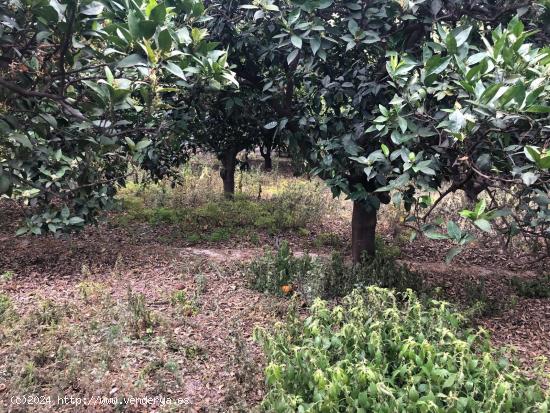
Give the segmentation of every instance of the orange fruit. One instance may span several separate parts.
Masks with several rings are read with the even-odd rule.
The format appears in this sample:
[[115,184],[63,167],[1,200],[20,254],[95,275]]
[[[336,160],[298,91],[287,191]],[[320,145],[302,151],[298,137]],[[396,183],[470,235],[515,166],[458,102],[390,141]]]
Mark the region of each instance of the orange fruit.
[[291,291],[292,293],[292,286],[290,285],[283,285],[281,288],[282,291],[285,295],[290,293]]

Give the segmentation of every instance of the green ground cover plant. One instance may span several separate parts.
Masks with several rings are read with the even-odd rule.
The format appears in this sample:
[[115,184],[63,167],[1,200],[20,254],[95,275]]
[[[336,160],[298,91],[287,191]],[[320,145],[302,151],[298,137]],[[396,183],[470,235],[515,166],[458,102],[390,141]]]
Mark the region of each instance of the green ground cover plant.
[[318,298],[311,308],[310,314],[305,320],[292,311],[286,321],[278,323],[272,331],[257,329],[254,336],[263,347],[267,358],[266,377],[267,393],[262,404],[263,411],[273,412],[542,412],[548,412],[549,398],[537,383],[522,376],[515,364],[491,347],[486,332],[469,330],[464,327],[464,318],[451,310],[445,302],[433,301],[423,304],[414,292],[396,293],[391,290],[372,286],[365,289],[359,289],[346,296],[341,305],[333,306]]
[[264,200],[246,193],[237,194],[233,199],[225,199],[213,191],[208,192],[208,187],[202,189],[206,194],[197,195],[196,190],[186,193],[187,186],[170,188],[166,186],[152,185],[145,187],[130,183],[120,194],[123,212],[117,216],[117,222],[123,226],[133,222],[146,222],[156,225],[177,225],[190,243],[196,243],[201,241],[214,242],[224,241],[234,236],[247,236],[258,230],[264,230],[271,234],[292,230],[299,230],[321,220],[327,211],[326,193],[322,184],[301,180],[282,180],[265,187]]

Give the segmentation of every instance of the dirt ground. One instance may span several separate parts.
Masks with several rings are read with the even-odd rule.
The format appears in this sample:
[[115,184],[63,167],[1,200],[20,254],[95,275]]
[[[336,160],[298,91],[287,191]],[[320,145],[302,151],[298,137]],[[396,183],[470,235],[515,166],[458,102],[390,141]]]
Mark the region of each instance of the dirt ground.
[[[91,378],[78,378],[71,384],[73,393],[86,397],[127,395],[140,396],[131,392],[167,395],[186,399],[185,411],[247,411],[262,399],[263,389],[261,350],[252,341],[254,326],[268,327],[284,317],[288,300],[263,295],[247,288],[242,272],[243,264],[262,253],[262,248],[239,244],[232,240],[212,245],[187,246],[176,242],[165,242],[159,233],[165,229],[139,225],[123,229],[106,223],[69,236],[17,237],[13,235],[16,219],[22,211],[3,203],[0,221],[0,274],[8,272],[14,275],[0,283],[0,291],[10,297],[17,313],[24,316],[40,303],[49,300],[70,309],[63,317],[71,325],[105,317],[115,317],[109,311],[122,306],[129,293],[143,294],[147,307],[162,320],[153,333],[179,349],[170,354],[170,346],[126,335],[118,341],[114,352],[116,360],[108,370]],[[496,299],[513,293],[509,280],[514,276],[526,278],[534,277],[538,268],[548,263],[532,263],[520,261],[490,245],[469,250],[449,266],[444,263],[445,248],[439,242],[421,240],[412,244],[402,244],[402,261],[420,273],[427,285],[438,289],[443,298],[462,304],[468,300],[464,286],[483,281],[485,294]],[[500,346],[514,346],[527,369],[536,368],[536,359],[550,356],[550,300],[518,298],[514,305],[477,318],[476,323],[491,332],[493,341]],[[19,341],[4,341],[0,350],[0,411],[47,411],[51,406],[36,406],[29,410],[8,401],[23,387],[14,388],[7,379],[9,371],[23,371],[25,366],[17,365],[29,355],[21,349],[25,344],[30,347],[42,330],[37,329],[35,334],[18,335]],[[45,363],[37,366],[37,370],[27,388],[32,392],[63,394],[48,375],[60,366]],[[170,297],[174,290],[197,296],[197,310],[181,314],[176,313]],[[307,236],[290,236],[293,250],[329,255],[331,247],[313,247],[309,239],[317,229]],[[67,346],[73,350],[75,359],[86,359],[93,351],[90,344],[67,338]],[[107,296],[95,301],[82,297],[82,282],[99,284]],[[58,411],[115,411],[107,406],[58,406]],[[349,230],[344,221],[324,223],[340,235],[345,245]],[[184,411],[179,408],[156,405],[145,410],[141,407],[131,407],[126,411]],[[98,338],[98,353],[108,351],[105,343]],[[263,233],[262,241],[273,244],[275,239]],[[150,368],[156,361],[166,368]],[[83,373],[91,364],[81,363]],[[82,337],[96,337],[83,331]]]

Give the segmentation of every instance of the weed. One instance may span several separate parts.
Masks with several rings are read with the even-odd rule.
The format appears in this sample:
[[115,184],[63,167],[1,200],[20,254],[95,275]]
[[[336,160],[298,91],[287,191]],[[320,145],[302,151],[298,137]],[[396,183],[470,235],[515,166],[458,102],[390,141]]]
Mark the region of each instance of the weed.
[[291,251],[288,243],[284,240],[275,254],[270,250],[266,250],[265,254],[252,262],[246,274],[250,285],[255,289],[262,292],[267,292],[280,295],[283,294],[282,287],[294,284],[301,274],[305,274],[310,268],[312,262],[310,257],[306,255],[303,257],[295,257]]
[[362,261],[354,266],[345,264],[342,256],[336,253],[328,260],[318,258],[314,259],[307,255],[296,257],[290,250],[288,243],[283,242],[276,254],[269,250],[261,257],[253,261],[246,272],[249,283],[254,289],[275,294],[288,293],[295,288],[309,300],[318,297],[330,298],[345,295],[358,286],[374,285],[391,288],[401,291],[409,289],[420,290],[422,284],[419,276],[396,261],[400,249],[386,246],[381,240],[377,240],[377,252],[374,257],[364,256]]
[[487,290],[484,279],[471,281],[466,282],[464,287],[465,297],[465,302],[468,307],[464,312],[470,318],[474,319],[480,317],[492,316],[501,313],[507,309],[514,306],[516,303],[515,297],[508,297],[505,299],[501,299],[496,296],[490,295]]
[[532,298],[550,298],[550,274],[544,276],[540,276],[534,279],[526,280],[517,277],[513,277],[511,281],[512,286],[514,286],[518,294],[523,297]]
[[187,235],[186,235],[185,239],[189,244],[193,245],[197,244],[201,242],[201,237],[199,234],[195,233],[191,233]]
[[0,275],[0,282],[8,282],[12,280],[14,278],[15,274],[13,271],[5,271],[1,274]]
[[230,388],[225,399],[225,404],[231,407],[231,411],[251,411],[244,398],[244,394],[250,394],[257,386],[259,371],[256,363],[248,350],[247,344],[241,332],[244,329],[234,321],[230,326],[229,338],[231,346],[230,358],[227,366],[228,370],[234,372],[237,383]]
[[334,247],[338,248],[343,246],[343,243],[339,235],[331,232],[323,233],[317,235],[313,243],[317,247],[321,247],[325,246]]
[[56,305],[51,299],[47,299],[40,301],[39,305],[30,315],[30,322],[35,325],[42,326],[47,326],[51,327],[56,326],[67,313],[67,308],[60,306]]
[[123,258],[121,253],[119,253],[116,258],[112,271],[112,274],[113,278],[117,279],[121,279],[122,277],[122,273],[124,269],[125,266]]
[[183,290],[177,290],[172,293],[170,298],[170,302],[172,306],[177,307],[175,308],[185,316],[190,316],[194,315],[199,311],[195,303],[187,297],[187,293]]
[[[201,202],[185,200],[186,195],[181,192],[181,188],[168,189],[164,192],[154,185],[147,189],[130,184],[119,193],[123,201],[125,213],[117,218],[123,220],[125,224],[134,220],[148,222],[154,225],[170,224],[179,226],[184,234],[187,241],[192,244],[202,241],[213,242],[224,242],[237,234],[246,235],[260,228],[272,234],[294,229],[305,236],[309,234],[307,226],[320,220],[327,211],[326,195],[322,183],[318,182],[291,180],[284,180],[269,188],[270,197],[266,199],[258,199],[254,191],[237,193],[234,200],[226,200],[218,196],[199,197]],[[255,183],[249,182],[244,178],[249,174],[243,174],[243,186],[252,185],[256,188],[259,177],[254,176]]]
[[29,389],[38,384],[38,373],[36,368],[33,362],[27,362],[23,367],[21,371],[19,382],[19,386],[24,389]]
[[102,299],[106,294],[105,285],[97,282],[91,281],[82,281],[76,286],[83,300],[87,303]]
[[205,349],[200,346],[201,345],[193,344],[185,344],[179,349],[185,356],[188,360],[192,360],[196,359],[205,354]]
[[207,279],[205,275],[201,273],[197,273],[194,278],[195,286],[195,293],[196,297],[195,298],[197,299],[205,293],[207,288]]
[[157,325],[157,321],[152,313],[148,308],[146,304],[145,296],[141,293],[134,294],[129,288],[128,291],[128,308],[131,316],[129,321],[132,331],[137,337],[141,337],[143,333],[148,334],[153,334],[153,328]]
[[228,240],[231,236],[231,232],[229,229],[223,228],[219,228],[214,230],[211,234],[205,236],[205,240],[209,242],[219,242]]
[[10,298],[7,294],[1,293],[0,294],[0,324],[2,324],[10,319],[10,316],[13,312],[13,305]]

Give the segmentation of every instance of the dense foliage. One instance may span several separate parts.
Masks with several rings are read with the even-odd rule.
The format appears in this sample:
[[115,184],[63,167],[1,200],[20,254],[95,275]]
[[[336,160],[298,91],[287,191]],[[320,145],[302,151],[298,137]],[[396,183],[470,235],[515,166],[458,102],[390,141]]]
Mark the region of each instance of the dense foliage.
[[461,317],[450,310],[445,303],[435,301],[424,306],[411,291],[399,296],[386,289],[371,287],[365,290],[357,290],[347,297],[342,305],[330,308],[326,302],[319,300],[313,305],[311,315],[304,320],[295,315],[277,326],[273,334],[258,329],[255,336],[262,344],[267,355],[266,379],[268,392],[263,402],[264,411],[277,412],[370,412],[470,412],[491,411],[514,412],[544,412],[548,410],[549,399],[538,385],[522,377],[515,366],[491,349],[484,331],[464,331]]
[[408,289],[418,291],[422,290],[422,280],[419,275],[397,262],[399,250],[385,245],[383,241],[377,239],[377,253],[374,257],[364,254],[361,261],[351,265],[345,262],[342,256],[338,253],[334,253],[329,259],[318,257],[313,257],[307,254],[297,256],[291,250],[287,242],[283,241],[275,252],[269,249],[260,257],[252,261],[247,270],[247,277],[251,287],[259,291],[279,295],[290,295],[296,292],[311,303],[315,298],[332,298],[344,296],[356,288],[374,285],[385,288],[391,288],[402,292]]
[[84,1],[4,1],[0,7],[0,46],[2,53],[0,64],[0,95],[2,102],[0,109],[0,193],[24,200],[29,206],[42,208],[20,232],[30,231],[37,234],[46,229],[54,232],[66,226],[79,226],[94,217],[98,210],[109,207],[116,185],[124,184],[129,166],[145,168],[155,176],[162,176],[186,157],[185,146],[174,138],[178,131],[183,101],[191,87],[201,84],[203,88],[220,88],[221,84],[232,81],[232,75],[226,68],[226,54],[205,38],[206,31],[192,26],[203,18],[204,6],[200,1]]
[[[279,125],[292,132],[293,141],[303,148],[318,175],[325,179],[336,195],[344,193],[355,202],[357,218],[354,222],[354,259],[358,259],[364,249],[373,252],[377,209],[393,195],[393,201],[415,211],[410,220],[417,229],[437,237],[427,219],[434,206],[449,193],[462,188],[473,200],[485,188],[491,196],[490,210],[497,211],[504,204],[513,205],[512,209],[472,219],[484,231],[491,231],[490,219],[502,218],[500,232],[513,236],[523,229],[537,237],[547,237],[548,213],[548,129],[548,72],[549,62],[547,33],[535,31],[547,24],[544,4],[507,1],[426,1],[404,2],[379,0],[370,2],[315,1],[264,3],[244,6],[255,20],[261,20],[273,47],[265,49],[263,57],[273,65],[266,83],[266,99],[279,115]],[[496,199],[493,190],[498,188],[509,194],[504,201]],[[285,96],[287,114],[277,110],[281,96]],[[456,244],[465,243],[469,238],[460,237]]]

